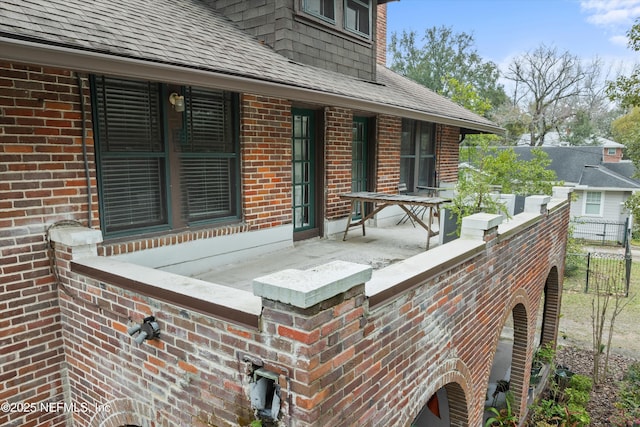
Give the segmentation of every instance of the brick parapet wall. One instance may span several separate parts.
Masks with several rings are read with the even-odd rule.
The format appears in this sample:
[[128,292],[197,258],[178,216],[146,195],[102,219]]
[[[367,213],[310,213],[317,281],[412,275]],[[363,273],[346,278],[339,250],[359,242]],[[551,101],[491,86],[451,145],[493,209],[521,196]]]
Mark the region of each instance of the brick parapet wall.
[[[82,119],[77,77],[71,71],[21,64],[1,62],[0,67],[0,193],[0,271],[3,279],[0,285],[0,378],[0,402],[39,402],[54,396],[61,399],[63,387],[62,371],[64,356],[62,347],[58,296],[47,253],[46,229],[60,220],[87,222],[87,188],[82,145]],[[64,425],[65,414],[38,412],[29,413],[0,413],[0,425]],[[93,225],[97,225],[97,204],[93,142],[91,137],[90,112],[87,108],[87,148],[93,198]],[[82,79],[84,96],[89,97],[87,81]]]
[[459,149],[459,134],[460,128],[444,125],[436,125],[436,154],[437,164],[436,168],[438,184],[442,185],[444,183],[452,185],[456,183],[458,179]]
[[[246,425],[251,417],[248,372],[256,362],[277,374],[282,393],[282,421],[297,426],[404,425],[415,418],[430,396],[442,387],[447,387],[453,419],[463,425],[481,424],[488,378],[499,336],[512,311],[518,334],[514,341],[514,375],[528,372],[532,357],[539,310],[544,288],[563,274],[569,207],[567,203],[504,235],[488,230],[489,245],[462,261],[427,276],[416,270],[416,285],[371,308],[362,284],[305,310],[264,298],[259,330],[238,325],[122,289],[117,286],[65,272],[74,300],[64,294],[61,303],[72,397],[76,402],[103,403],[132,396],[154,409],[157,423],[203,425],[204,420],[224,425]],[[151,314],[157,317],[163,329],[159,341],[148,341],[138,347],[127,334],[125,328]],[[513,379],[517,401],[514,406],[519,413],[525,407],[527,378]],[[557,329],[560,289],[556,289],[551,317],[545,320]],[[75,420],[84,425],[91,420],[78,413]]]
[[377,147],[375,191],[384,193],[395,194],[398,192],[398,186],[400,179],[400,160],[401,138],[402,123],[401,118],[393,116],[379,115],[377,123]]
[[241,161],[243,217],[252,230],[288,224],[292,223],[292,212],[291,203],[292,191],[291,184],[292,180],[291,171],[292,151],[291,142],[292,134],[291,103],[285,100],[247,94],[241,96]]
[[351,176],[353,125],[353,115],[351,110],[329,106],[325,111],[325,159],[326,165],[325,170],[326,178],[326,218],[330,220],[348,215],[350,207],[349,201],[341,200],[338,195],[351,192]]

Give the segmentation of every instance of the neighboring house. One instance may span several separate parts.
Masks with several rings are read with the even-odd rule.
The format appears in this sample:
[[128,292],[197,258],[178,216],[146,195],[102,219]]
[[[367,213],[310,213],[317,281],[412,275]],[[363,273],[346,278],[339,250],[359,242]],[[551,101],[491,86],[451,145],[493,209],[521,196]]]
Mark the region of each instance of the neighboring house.
[[[535,345],[556,340],[568,212],[567,199],[533,198],[526,216],[499,229],[499,218],[483,216],[465,228],[469,236],[373,275],[369,266],[341,264],[256,280],[255,294],[185,277],[235,259],[293,245],[296,240],[327,236],[343,229],[352,211],[340,194],[365,190],[396,194],[399,185],[453,186],[457,180],[458,144],[465,134],[502,132],[495,124],[385,68],[385,1],[361,0],[136,0],[3,0],[0,4],[0,315],[0,403],[11,402],[13,410],[0,413],[0,426],[247,425],[258,409],[290,426],[408,425],[436,395],[446,394],[451,425],[477,425],[481,421],[490,368],[502,327],[511,315],[515,326],[511,374],[517,414],[526,413],[528,371]],[[156,333],[152,314],[162,330],[160,339],[139,344],[129,339],[139,325],[150,337]],[[525,241],[532,260],[512,260]],[[542,332],[536,332],[540,304],[545,306]]]
[[[632,162],[628,160],[623,160],[623,153],[624,145],[600,137],[600,146],[560,146],[550,147],[544,146],[538,147],[548,154],[551,161],[549,168],[556,172],[558,180],[563,181],[565,186],[573,187],[575,198],[572,203],[571,214],[573,220],[578,220],[590,223],[596,222],[605,223],[625,223],[630,216],[630,212],[624,208],[624,203],[632,193],[640,189],[640,181],[635,176],[636,171]],[[531,147],[521,147],[515,147],[516,153],[524,160],[530,159]],[[616,234],[609,237],[613,240],[624,241],[621,237],[617,235],[624,227],[619,228],[609,227],[607,232]]]

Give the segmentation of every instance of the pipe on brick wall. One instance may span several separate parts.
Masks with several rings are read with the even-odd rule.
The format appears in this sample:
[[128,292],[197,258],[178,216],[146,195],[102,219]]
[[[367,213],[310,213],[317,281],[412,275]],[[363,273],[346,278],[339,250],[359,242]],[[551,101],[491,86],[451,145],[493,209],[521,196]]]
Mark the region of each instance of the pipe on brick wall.
[[87,218],[88,222],[87,226],[92,229],[92,202],[91,179],[89,168],[88,156],[87,151],[86,131],[85,106],[83,90],[82,76],[76,72],[77,83],[78,87],[80,101],[81,117],[82,125],[81,123],[82,139],[82,149],[84,164],[87,186],[87,197],[88,209]]

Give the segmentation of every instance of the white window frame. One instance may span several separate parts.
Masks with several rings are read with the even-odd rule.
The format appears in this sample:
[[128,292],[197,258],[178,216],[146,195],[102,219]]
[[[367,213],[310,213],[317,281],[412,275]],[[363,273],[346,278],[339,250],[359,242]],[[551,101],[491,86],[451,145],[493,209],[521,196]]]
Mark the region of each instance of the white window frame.
[[617,153],[617,149],[615,148],[608,148],[607,151],[607,155],[616,155]]
[[[603,216],[604,198],[604,192],[598,191],[584,191],[583,214],[584,216],[601,217]],[[598,194],[600,199],[599,202],[599,206],[598,213],[589,213],[586,208],[590,205],[595,205],[595,201],[589,201],[589,194]]]

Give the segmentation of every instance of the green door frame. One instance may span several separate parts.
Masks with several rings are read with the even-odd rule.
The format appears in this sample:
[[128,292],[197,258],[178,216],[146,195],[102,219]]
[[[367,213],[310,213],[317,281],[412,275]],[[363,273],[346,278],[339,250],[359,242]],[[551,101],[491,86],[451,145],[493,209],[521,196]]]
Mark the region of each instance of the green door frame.
[[[354,117],[353,122],[352,153],[351,190],[353,192],[368,191],[368,152],[367,148],[368,142],[368,131],[367,127],[368,119],[363,117]],[[356,204],[353,214],[353,219],[360,219],[363,213],[360,210],[360,204]]]
[[294,232],[298,232],[316,228],[316,187],[315,146],[315,111],[306,109],[292,109],[293,132],[292,137],[292,204]]

